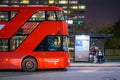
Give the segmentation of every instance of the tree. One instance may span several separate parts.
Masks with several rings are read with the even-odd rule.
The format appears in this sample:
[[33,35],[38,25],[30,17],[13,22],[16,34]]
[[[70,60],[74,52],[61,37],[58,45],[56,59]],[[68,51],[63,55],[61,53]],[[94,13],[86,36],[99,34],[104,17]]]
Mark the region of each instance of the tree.
[[112,26],[111,33],[114,34],[114,37],[119,38],[120,36],[120,20],[117,22]]
[[109,27],[105,27],[101,29],[99,33],[100,33],[104,34],[102,33],[107,34],[113,34],[114,36],[106,39],[106,43],[104,44],[106,44],[106,48],[112,49],[110,48],[115,49],[119,49],[120,47],[120,20],[117,21],[119,22],[117,22],[113,25]]

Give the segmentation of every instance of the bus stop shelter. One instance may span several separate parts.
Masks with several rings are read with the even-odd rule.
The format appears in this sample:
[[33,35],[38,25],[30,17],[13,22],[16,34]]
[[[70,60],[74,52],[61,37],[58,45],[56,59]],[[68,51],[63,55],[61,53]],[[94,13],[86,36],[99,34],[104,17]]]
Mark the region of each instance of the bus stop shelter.
[[111,34],[76,34],[72,35],[69,36],[73,36],[71,38],[75,40],[73,40],[74,42],[74,58],[73,56],[75,62],[76,61],[89,61],[89,51],[91,47],[100,48],[101,48],[104,53],[105,53],[105,47],[106,43],[105,45],[105,39],[114,35]]

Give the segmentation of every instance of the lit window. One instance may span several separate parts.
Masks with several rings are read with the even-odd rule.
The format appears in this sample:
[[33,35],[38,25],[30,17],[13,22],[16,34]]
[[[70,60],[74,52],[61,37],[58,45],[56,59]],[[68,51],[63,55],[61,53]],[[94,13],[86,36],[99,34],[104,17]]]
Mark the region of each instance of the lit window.
[[78,6],[71,6],[71,9],[78,9]]
[[64,10],[64,13],[67,14],[67,10]]
[[80,7],[79,5],[79,9],[86,9],[86,6],[85,5],[81,5]]
[[54,4],[54,0],[49,0],[49,4]]
[[81,15],[82,16],[77,16],[80,18],[85,18],[85,16]]
[[66,14],[70,14],[72,12],[69,10],[64,10],[65,15]]
[[73,19],[78,19],[78,16],[74,16]]
[[21,0],[21,2],[19,3],[29,4],[29,0]]
[[59,0],[59,4],[68,4],[68,0]]
[[73,20],[67,20],[68,24],[73,24]]
[[86,23],[82,20],[75,20],[74,19],[73,24],[83,24]]
[[79,2],[77,1],[69,1],[69,4],[77,4]]
[[67,9],[69,7],[66,6],[62,6],[63,9]]

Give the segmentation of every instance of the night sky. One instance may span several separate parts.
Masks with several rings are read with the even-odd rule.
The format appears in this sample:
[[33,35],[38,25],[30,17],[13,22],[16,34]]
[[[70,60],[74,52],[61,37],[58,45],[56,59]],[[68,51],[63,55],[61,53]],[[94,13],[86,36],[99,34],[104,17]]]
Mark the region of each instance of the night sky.
[[113,24],[119,20],[120,18],[120,0],[86,0],[86,23],[93,24]]

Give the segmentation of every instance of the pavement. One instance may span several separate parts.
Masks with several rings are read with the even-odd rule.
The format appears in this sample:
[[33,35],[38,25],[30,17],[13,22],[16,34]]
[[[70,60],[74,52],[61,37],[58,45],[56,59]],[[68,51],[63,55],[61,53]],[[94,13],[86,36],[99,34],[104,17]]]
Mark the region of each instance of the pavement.
[[70,67],[120,67],[120,62],[110,62],[98,63],[90,63],[78,62],[72,62],[71,64],[70,62]]

